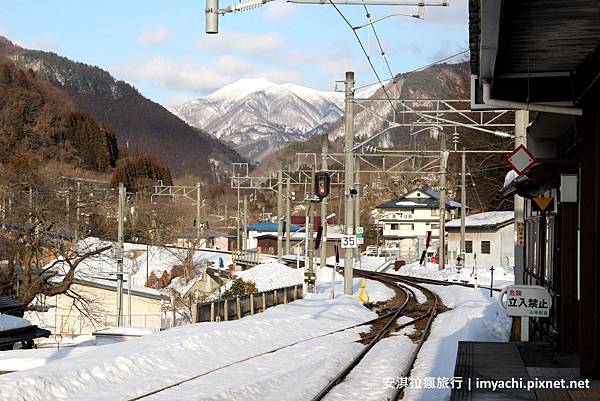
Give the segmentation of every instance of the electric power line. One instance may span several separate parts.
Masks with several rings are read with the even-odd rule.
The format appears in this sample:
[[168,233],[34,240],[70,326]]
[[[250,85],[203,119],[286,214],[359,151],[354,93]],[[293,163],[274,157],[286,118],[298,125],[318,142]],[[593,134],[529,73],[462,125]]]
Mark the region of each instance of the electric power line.
[[[406,72],[403,74],[409,74],[417,72],[451,59],[467,53],[470,51],[467,49],[455,54],[449,56],[426,65]],[[365,85],[355,88],[357,90],[363,89],[377,84],[377,82],[366,84]]]
[[362,41],[356,31],[346,17],[332,0],[329,0],[330,3],[352,31],[356,38],[373,72],[377,79],[379,84],[383,90],[386,97],[395,113],[398,113],[379,75],[372,62],[370,57],[363,44]]

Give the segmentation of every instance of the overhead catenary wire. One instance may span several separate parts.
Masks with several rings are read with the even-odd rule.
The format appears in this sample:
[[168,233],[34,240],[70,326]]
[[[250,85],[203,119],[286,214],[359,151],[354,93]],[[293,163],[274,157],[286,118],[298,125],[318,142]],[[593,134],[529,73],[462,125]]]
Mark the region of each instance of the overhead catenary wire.
[[372,62],[370,57],[363,44],[361,39],[352,25],[346,17],[332,0],[329,0],[329,2],[335,9],[339,15],[344,21],[352,31],[362,50],[370,66],[370,67],[378,81],[386,97],[395,113],[398,113],[379,75]]
[[[469,50],[463,50],[463,51],[451,55],[439,60],[435,61],[431,63],[417,68],[406,72],[403,74],[409,74],[421,71],[430,67],[449,60],[469,52]],[[374,85],[378,84],[378,82],[375,82],[367,84],[354,88],[357,90],[363,89]]]

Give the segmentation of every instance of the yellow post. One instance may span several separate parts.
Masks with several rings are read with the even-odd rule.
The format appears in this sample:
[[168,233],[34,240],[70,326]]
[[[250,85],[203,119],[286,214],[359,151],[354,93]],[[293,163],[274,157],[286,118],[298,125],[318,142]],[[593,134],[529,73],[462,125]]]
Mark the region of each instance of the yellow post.
[[366,290],[366,280],[363,278],[361,281],[361,288],[358,295],[358,299],[364,304],[369,302],[369,298],[368,294]]

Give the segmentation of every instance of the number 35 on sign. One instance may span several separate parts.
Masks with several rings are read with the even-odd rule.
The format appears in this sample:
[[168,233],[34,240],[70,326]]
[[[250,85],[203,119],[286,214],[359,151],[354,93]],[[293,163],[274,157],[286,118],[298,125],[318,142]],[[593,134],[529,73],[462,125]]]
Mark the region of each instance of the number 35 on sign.
[[344,248],[356,248],[357,246],[357,237],[354,235],[342,235],[341,240],[341,247]]

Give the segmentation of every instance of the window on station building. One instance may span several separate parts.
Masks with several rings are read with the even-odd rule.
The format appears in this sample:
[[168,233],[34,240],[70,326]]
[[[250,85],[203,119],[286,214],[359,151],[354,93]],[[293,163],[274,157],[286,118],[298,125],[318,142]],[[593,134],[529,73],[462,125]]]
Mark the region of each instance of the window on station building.
[[400,229],[403,230],[414,230],[414,224],[400,224]]
[[398,226],[400,225],[396,224],[390,224],[390,230],[398,230]]
[[439,229],[439,222],[438,224],[434,223],[431,224],[431,229],[436,230],[434,229]]
[[473,242],[469,240],[465,241],[465,253],[469,253],[469,254],[473,253]]
[[490,254],[491,252],[491,245],[490,241],[481,241],[481,253],[484,254]]
[[431,209],[431,215],[434,216],[439,216],[440,212],[439,209]]

